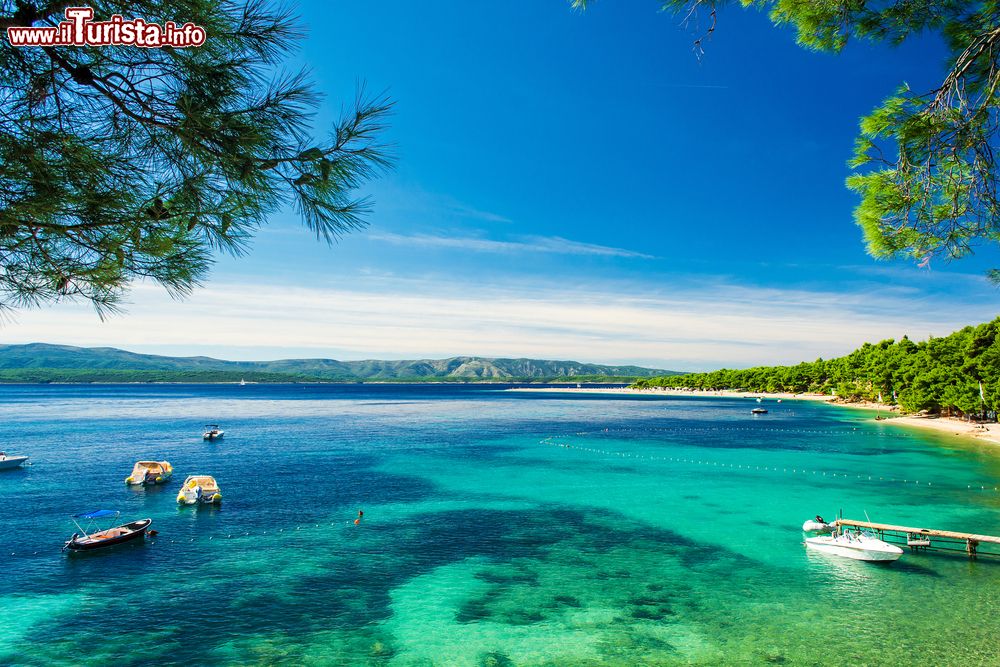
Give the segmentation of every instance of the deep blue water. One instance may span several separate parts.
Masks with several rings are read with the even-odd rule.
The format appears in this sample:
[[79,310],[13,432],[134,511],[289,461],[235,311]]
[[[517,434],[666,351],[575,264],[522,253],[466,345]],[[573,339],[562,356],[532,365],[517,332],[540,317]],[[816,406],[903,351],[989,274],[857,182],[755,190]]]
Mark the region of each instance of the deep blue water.
[[[805,402],[768,403],[770,414],[755,419],[747,399],[507,392],[494,385],[228,385],[0,386],[0,441],[8,452],[31,455],[30,468],[0,474],[0,549],[5,575],[0,582],[0,664],[147,663],[152,645],[158,662],[232,664],[506,665],[511,664],[829,664],[829,642],[844,642],[843,664],[876,664],[905,659],[916,649],[931,664],[995,664],[995,635],[1000,629],[1000,566],[987,560],[909,554],[888,569],[818,557],[803,548],[799,525],[816,513],[847,515],[1000,535],[1000,458],[989,448],[873,422],[870,413]],[[73,529],[68,515],[97,508],[121,509],[124,519],[152,517],[160,535],[144,544],[80,558],[59,553]],[[177,507],[174,495],[188,474],[212,474],[223,489],[221,508]],[[175,478],[165,486],[138,490],[122,483],[136,459],[170,460]],[[217,444],[201,441],[202,425],[218,422],[227,433]]]

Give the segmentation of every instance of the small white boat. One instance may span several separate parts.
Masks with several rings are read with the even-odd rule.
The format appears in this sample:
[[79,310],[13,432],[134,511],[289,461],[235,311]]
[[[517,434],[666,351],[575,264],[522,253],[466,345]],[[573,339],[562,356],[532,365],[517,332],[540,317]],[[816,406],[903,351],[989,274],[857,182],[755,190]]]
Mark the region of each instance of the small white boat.
[[220,489],[214,477],[203,475],[194,475],[187,478],[177,496],[177,502],[183,505],[206,504],[221,504],[222,497]]
[[768,410],[764,408],[759,407],[751,409],[751,413],[755,415],[762,414],[767,414]]
[[220,429],[219,424],[208,424],[203,435],[203,440],[214,440],[221,439],[224,435],[224,431]]
[[246,383],[245,379],[241,378],[240,385],[241,386],[246,386],[247,383]]
[[0,452],[0,470],[4,470],[17,468],[23,465],[27,461],[29,457],[25,456],[9,456],[4,452]]
[[891,562],[896,560],[903,554],[903,550],[899,547],[876,538],[873,534],[863,531],[853,532],[846,531],[822,536],[811,537],[804,539],[807,547],[818,551],[852,559],[870,562]]

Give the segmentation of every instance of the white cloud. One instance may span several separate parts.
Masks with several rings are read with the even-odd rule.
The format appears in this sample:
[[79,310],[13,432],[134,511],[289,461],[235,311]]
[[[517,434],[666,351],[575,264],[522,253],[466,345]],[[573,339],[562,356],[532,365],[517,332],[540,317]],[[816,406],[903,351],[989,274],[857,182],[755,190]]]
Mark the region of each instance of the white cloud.
[[914,339],[946,334],[966,324],[985,321],[995,316],[986,305],[953,306],[890,290],[877,295],[751,288],[722,283],[676,283],[670,293],[644,288],[562,288],[556,285],[495,287],[473,284],[374,279],[361,288],[214,283],[184,302],[174,302],[152,286],[138,286],[128,314],[101,323],[87,306],[69,304],[19,314],[15,323],[0,327],[0,341],[10,344],[39,341],[86,346],[115,346],[138,351],[194,354],[205,353],[236,359],[323,355],[341,359],[439,357],[458,355],[522,356],[610,363],[638,363],[665,368],[692,369],[794,362],[844,354],[863,342],[910,335]]
[[444,219],[477,220],[493,223],[509,223],[513,222],[509,217],[468,204],[450,195],[431,192],[413,183],[402,182],[397,178],[389,178],[376,182],[372,188],[376,203],[376,214],[380,216],[386,214],[392,217],[407,220],[415,218],[439,222]]
[[449,209],[461,217],[476,219],[491,222],[510,223],[514,222],[510,218],[494,213],[473,208],[457,202],[453,202]]
[[603,256],[609,257],[654,259],[652,255],[625,249],[575,241],[559,237],[527,236],[515,241],[502,241],[473,237],[456,237],[425,234],[412,234],[406,235],[387,232],[373,232],[368,235],[368,239],[385,241],[399,245],[446,248],[478,252],[507,253],[533,252],[557,254]]

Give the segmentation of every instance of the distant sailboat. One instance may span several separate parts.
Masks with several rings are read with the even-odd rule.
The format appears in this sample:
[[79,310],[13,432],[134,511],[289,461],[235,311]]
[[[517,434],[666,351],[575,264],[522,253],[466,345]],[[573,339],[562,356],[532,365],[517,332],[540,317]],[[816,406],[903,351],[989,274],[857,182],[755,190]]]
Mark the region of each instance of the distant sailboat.
[[240,386],[244,386],[248,383],[245,382],[245,379],[241,378],[240,385]]

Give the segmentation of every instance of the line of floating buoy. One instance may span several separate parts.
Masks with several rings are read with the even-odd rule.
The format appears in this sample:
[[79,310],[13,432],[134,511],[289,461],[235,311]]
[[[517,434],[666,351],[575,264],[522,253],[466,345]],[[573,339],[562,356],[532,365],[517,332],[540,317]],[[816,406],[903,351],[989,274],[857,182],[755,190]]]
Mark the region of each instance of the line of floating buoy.
[[867,431],[854,427],[847,429],[841,428],[837,430],[821,429],[763,428],[744,426],[722,427],[704,427],[679,425],[675,427],[611,427],[595,430],[575,432],[572,435],[585,436],[616,433],[698,433],[731,432],[773,433],[790,434],[830,436],[861,435],[884,438],[911,438],[910,434],[899,432],[888,433]]
[[[616,456],[624,458],[673,463],[681,463],[739,470],[751,470],[751,465],[747,464],[713,461],[680,457],[650,455],[581,446],[555,441],[568,436],[549,436],[539,441],[540,444],[607,456]],[[909,484],[944,489],[960,490],[960,486],[949,486],[915,479],[879,476],[877,481],[873,476],[853,473],[817,470],[801,468],[792,468],[763,465],[753,465],[754,470],[769,472],[779,472],[787,474],[819,475],[842,479],[852,478],[864,481],[875,481],[889,483]],[[1000,486],[980,484],[978,490],[971,483],[966,490],[974,490],[1000,492]]]
[[[188,536],[187,543],[192,543],[196,541],[206,539],[211,541],[217,538],[222,539],[239,539],[243,537],[256,536],[252,531],[247,531],[241,534],[234,533]],[[150,538],[156,538],[146,543],[150,545],[158,541],[163,541],[171,544],[184,543],[183,538],[173,538],[167,539],[162,536],[157,537],[150,534]],[[316,529],[326,527],[327,523],[309,525],[304,524],[295,527],[295,531]],[[341,526],[346,527],[352,525],[351,521],[336,522],[329,522],[329,527]],[[10,552],[8,557],[26,557],[30,555],[26,552]],[[357,517],[353,521],[353,525],[359,525],[365,513],[359,510]],[[52,555],[47,551],[32,551],[30,556],[45,555]],[[283,533],[285,528],[279,528],[277,533]],[[267,531],[262,530],[260,534],[267,535]],[[290,526],[289,533],[293,532]]]

